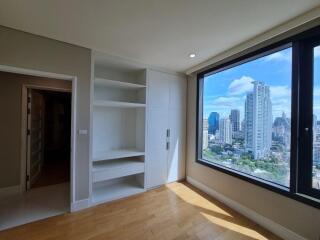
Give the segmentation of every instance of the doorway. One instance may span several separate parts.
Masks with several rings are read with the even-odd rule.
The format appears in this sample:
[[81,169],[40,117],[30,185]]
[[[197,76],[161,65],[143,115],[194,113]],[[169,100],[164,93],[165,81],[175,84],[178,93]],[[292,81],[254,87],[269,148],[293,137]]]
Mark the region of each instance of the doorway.
[[[76,120],[75,116],[76,102],[76,77],[51,73],[9,67],[0,65],[0,105],[4,113],[1,119],[1,126],[0,177],[0,230],[61,214],[72,210],[74,202],[74,179],[75,145],[76,137],[75,132]],[[31,94],[30,89],[35,93],[34,110],[37,114],[32,118],[28,114],[28,98]],[[57,133],[65,137],[50,136]],[[32,140],[28,143],[29,133]],[[32,139],[31,133],[37,137]],[[60,160],[52,163],[53,159]],[[32,154],[39,155],[36,157],[30,155]]]
[[71,113],[71,92],[56,91],[27,88],[27,147],[26,152],[27,156],[26,171],[26,190],[29,191],[34,188],[43,187],[56,184],[68,183],[70,180],[70,159]]

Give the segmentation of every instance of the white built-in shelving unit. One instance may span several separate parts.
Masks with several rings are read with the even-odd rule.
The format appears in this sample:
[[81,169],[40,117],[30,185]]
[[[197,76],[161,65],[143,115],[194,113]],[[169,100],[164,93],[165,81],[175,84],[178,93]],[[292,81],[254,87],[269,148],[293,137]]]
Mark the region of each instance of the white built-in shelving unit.
[[97,204],[117,199],[145,191],[145,161],[146,103],[146,75],[144,69],[132,69],[125,66],[120,68],[107,64],[95,64],[94,68],[92,105],[91,168],[91,196],[92,204]]
[[98,204],[140,193],[167,183],[183,179],[185,175],[185,145],[186,115],[186,92],[187,86],[185,76],[154,69],[142,64],[93,51],[91,90],[90,151],[90,196],[92,205]]

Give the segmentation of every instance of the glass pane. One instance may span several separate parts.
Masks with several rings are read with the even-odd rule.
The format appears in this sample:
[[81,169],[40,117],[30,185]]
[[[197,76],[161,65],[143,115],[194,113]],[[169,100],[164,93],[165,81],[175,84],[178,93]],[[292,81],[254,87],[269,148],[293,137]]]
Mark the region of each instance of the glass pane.
[[291,112],[291,92],[292,48],[285,49],[240,65],[205,77],[203,91],[203,134],[202,159],[269,181],[289,187],[290,175],[290,158]]
[[320,46],[314,48],[314,76],[313,99],[313,152],[313,171],[312,175],[313,177],[312,184],[313,188],[320,189]]

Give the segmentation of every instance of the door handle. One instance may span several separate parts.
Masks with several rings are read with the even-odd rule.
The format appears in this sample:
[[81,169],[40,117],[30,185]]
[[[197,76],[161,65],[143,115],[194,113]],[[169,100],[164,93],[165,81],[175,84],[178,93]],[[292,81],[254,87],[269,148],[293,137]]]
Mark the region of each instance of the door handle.
[[167,129],[166,132],[166,150],[169,150],[170,148],[170,129]]

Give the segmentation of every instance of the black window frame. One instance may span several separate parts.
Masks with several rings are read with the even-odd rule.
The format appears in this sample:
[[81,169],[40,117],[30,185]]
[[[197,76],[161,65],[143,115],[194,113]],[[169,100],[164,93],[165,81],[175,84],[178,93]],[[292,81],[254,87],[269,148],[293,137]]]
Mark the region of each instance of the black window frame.
[[315,46],[320,46],[320,34],[319,36],[307,39],[304,41],[300,42],[299,48],[301,72],[300,75],[301,81],[305,81],[303,85],[301,83],[300,92],[300,100],[301,108],[299,109],[304,109],[307,113],[301,120],[299,123],[300,125],[299,127],[300,131],[299,135],[301,136],[299,140],[301,141],[298,145],[299,159],[303,158],[305,160],[301,166],[298,165],[301,173],[301,177],[298,177],[298,192],[302,193],[315,198],[320,199],[320,190],[314,189],[312,186],[313,145],[313,130],[312,132],[313,124],[313,93],[314,81],[313,77],[314,73],[314,55],[313,50]]
[[[317,208],[320,208],[320,190],[312,188],[312,130],[313,102],[313,47],[320,45],[320,26],[319,26],[306,31],[253,51],[208,69],[197,74],[197,100],[196,123],[196,162],[198,163],[254,184]],[[202,111],[203,109],[202,104],[203,98],[202,93],[204,77],[242,64],[273,53],[289,47],[292,47],[292,81],[291,110],[291,143],[290,166],[290,181],[289,188],[264,179],[259,178],[218,164],[207,161],[201,158],[202,148]],[[308,127],[309,131],[304,130]],[[302,112],[306,114],[298,114]]]

